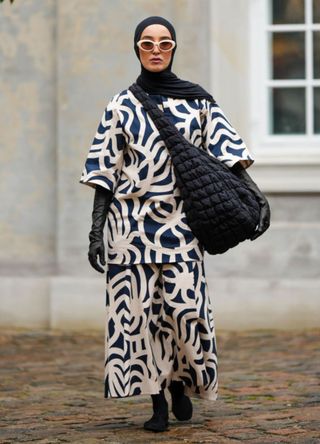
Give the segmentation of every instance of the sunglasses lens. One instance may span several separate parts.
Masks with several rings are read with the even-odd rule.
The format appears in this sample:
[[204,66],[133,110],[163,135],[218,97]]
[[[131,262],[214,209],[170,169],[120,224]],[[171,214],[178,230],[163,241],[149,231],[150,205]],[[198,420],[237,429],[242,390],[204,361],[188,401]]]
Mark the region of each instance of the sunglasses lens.
[[153,49],[153,42],[149,41],[144,41],[142,42],[141,43],[141,48],[148,51]]
[[161,50],[168,51],[174,47],[172,46],[174,46],[172,42],[168,41],[161,41],[159,45]]

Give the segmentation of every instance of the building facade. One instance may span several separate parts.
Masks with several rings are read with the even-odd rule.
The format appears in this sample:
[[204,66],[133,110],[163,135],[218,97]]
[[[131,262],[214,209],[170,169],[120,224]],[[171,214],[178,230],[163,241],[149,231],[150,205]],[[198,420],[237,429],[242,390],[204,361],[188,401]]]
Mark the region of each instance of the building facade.
[[87,256],[94,191],[78,183],[82,168],[103,110],[111,97],[131,84],[139,74],[140,66],[133,49],[133,36],[136,23],[150,15],[162,15],[176,27],[178,45],[172,70],[181,78],[201,84],[213,95],[254,156],[255,162],[248,171],[269,200],[272,214],[270,229],[253,242],[247,241],[222,255],[205,257],[205,267],[218,329],[317,327],[320,302],[320,7],[317,0],[160,0],[153,2],[146,0],[86,0],[10,2],[5,0],[0,6],[0,54],[1,202],[0,235],[1,239],[0,300],[1,326],[104,329],[105,277],[90,267]]

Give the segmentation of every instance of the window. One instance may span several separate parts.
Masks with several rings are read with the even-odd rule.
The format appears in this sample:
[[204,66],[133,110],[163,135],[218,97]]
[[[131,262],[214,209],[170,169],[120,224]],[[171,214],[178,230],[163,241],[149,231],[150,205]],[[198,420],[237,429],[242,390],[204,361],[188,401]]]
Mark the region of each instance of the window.
[[252,0],[250,36],[251,56],[251,99],[252,111],[251,126],[256,158],[272,163],[320,163],[320,0]]
[[269,11],[268,42],[270,63],[269,80],[269,97],[271,118],[269,122],[269,134],[320,134],[320,97],[319,93],[320,89],[320,0],[271,0],[269,4]]

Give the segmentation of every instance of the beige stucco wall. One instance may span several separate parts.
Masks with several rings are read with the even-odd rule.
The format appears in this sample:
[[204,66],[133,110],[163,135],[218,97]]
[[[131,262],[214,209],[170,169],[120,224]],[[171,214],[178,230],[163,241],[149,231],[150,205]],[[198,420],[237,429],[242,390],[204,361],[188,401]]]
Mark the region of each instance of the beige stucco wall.
[[1,274],[8,275],[35,273],[45,273],[52,270],[55,262],[56,166],[56,83],[55,60],[55,2],[48,0],[39,9],[39,2],[31,1],[10,6],[9,2],[0,5],[0,108],[1,157],[0,168],[1,213],[0,225],[0,250]]

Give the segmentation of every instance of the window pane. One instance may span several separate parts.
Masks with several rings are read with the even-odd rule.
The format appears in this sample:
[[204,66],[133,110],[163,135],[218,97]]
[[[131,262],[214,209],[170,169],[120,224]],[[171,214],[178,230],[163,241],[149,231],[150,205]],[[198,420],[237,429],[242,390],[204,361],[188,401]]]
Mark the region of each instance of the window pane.
[[305,18],[304,17],[304,0],[272,0],[272,24],[287,24],[300,23],[304,23]]
[[314,78],[319,80],[320,76],[320,31],[316,31],[314,32],[313,33],[313,56],[314,74]]
[[320,134],[320,87],[316,87],[315,89],[314,87],[314,133],[319,134]]
[[305,134],[306,130],[305,119],[305,88],[273,88],[271,97],[272,103],[271,109],[273,120],[272,134]]
[[320,23],[320,0],[313,0],[313,22],[316,23]]
[[305,78],[305,32],[274,32],[272,45],[273,53],[273,79],[301,79]]

